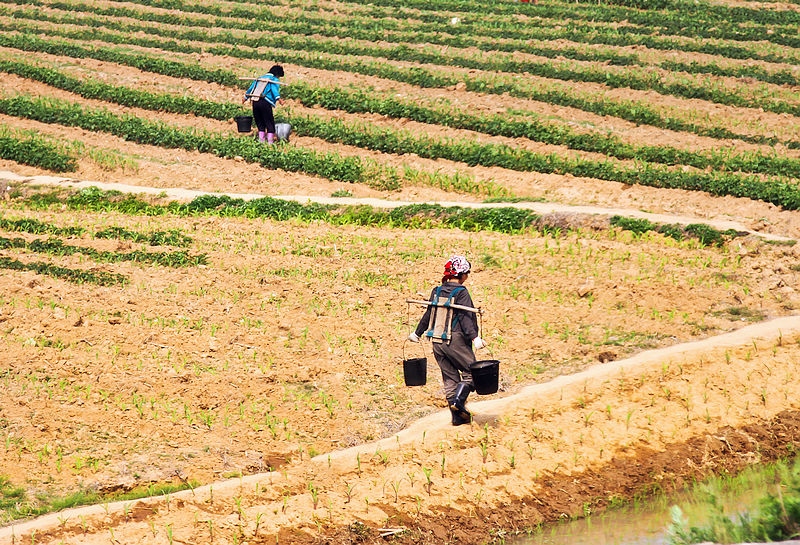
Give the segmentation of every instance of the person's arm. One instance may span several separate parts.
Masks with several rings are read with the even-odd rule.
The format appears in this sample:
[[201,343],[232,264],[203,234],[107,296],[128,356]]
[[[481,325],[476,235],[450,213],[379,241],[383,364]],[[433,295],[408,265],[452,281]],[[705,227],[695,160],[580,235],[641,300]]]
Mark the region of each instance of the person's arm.
[[[467,341],[470,342],[479,336],[477,317],[477,313],[454,309],[458,314],[460,327]],[[474,308],[473,302],[466,288],[456,292],[453,303],[456,304],[469,307]]]
[[[427,330],[430,319],[430,314],[434,306],[428,305],[414,332],[418,337],[422,336]],[[434,299],[435,288],[428,299],[430,302]]]

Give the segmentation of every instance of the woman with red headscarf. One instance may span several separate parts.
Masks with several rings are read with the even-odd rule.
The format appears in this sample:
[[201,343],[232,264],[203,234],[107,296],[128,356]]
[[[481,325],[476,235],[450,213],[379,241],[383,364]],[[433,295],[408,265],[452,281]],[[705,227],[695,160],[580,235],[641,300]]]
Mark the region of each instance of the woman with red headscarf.
[[442,372],[444,390],[452,416],[452,424],[456,426],[472,422],[471,414],[465,407],[466,398],[474,388],[469,366],[476,361],[473,349],[483,348],[486,344],[479,336],[477,317],[475,313],[455,308],[449,308],[450,304],[474,308],[472,300],[467,290],[463,285],[468,278],[471,267],[469,262],[464,256],[453,256],[445,265],[442,283],[433,289],[429,301],[434,304],[428,306],[415,331],[408,336],[410,342],[419,342],[421,336],[433,340],[433,350],[434,356]]

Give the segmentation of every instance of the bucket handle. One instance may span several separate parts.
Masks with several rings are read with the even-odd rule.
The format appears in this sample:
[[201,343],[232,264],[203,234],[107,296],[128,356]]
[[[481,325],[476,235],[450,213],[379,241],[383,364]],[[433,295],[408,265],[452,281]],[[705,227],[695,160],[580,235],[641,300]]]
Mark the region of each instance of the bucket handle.
[[[483,323],[483,313],[478,313],[478,318],[480,322],[479,333],[479,334],[482,338],[484,330]],[[493,352],[488,342],[487,342],[485,347],[488,351],[492,359],[495,359]]]
[[[402,360],[406,360],[405,354],[405,350],[406,344],[411,341],[409,341],[406,337],[402,345]],[[421,341],[417,344],[420,344],[421,350],[422,348],[423,357],[427,357],[423,346]]]

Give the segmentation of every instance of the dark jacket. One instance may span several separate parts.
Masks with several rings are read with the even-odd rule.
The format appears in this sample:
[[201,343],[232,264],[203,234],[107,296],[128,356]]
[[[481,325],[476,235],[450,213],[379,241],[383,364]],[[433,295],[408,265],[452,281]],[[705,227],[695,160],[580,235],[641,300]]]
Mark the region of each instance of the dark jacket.
[[[477,316],[475,313],[457,309],[453,309],[452,315],[454,320],[458,318],[452,332],[461,332],[466,341],[470,342],[478,336],[478,329]],[[463,306],[474,307],[472,300],[466,288],[458,290],[455,294],[451,303]],[[440,292],[439,302],[444,303],[455,288],[463,288],[463,286],[457,282],[448,281],[442,284],[442,288]],[[415,331],[420,338],[428,329],[432,306],[428,306]],[[433,288],[428,300],[433,301],[436,288]]]

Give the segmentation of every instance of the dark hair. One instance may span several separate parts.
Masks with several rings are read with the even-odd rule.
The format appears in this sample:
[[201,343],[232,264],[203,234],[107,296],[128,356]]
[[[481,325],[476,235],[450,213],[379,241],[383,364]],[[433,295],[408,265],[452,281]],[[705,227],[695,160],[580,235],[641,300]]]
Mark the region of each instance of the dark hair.
[[284,71],[281,65],[274,65],[270,68],[269,73],[279,78],[284,76]]

